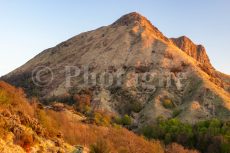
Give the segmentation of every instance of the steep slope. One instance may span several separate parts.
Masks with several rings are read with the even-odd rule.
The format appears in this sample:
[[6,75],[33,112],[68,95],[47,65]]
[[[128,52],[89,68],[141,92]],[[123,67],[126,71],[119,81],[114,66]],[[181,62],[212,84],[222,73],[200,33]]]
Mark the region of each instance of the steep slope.
[[206,53],[206,52],[205,48],[201,45],[195,45],[189,38],[185,36],[182,36],[178,38],[173,38],[171,39],[176,46],[187,53],[187,54],[195,59],[201,63],[206,65],[207,66],[212,67],[212,66],[208,57]]
[[[53,97],[57,97],[61,98],[71,96],[86,88],[93,92],[92,101],[92,105],[97,105],[97,108],[108,110],[118,114],[130,114],[136,122],[134,126],[138,126],[153,122],[160,116],[167,118],[172,117],[175,112],[179,112],[176,116],[186,122],[196,122],[199,120],[216,117],[228,120],[230,116],[230,106],[229,83],[220,79],[223,75],[219,73],[212,67],[206,54],[205,49],[201,46],[196,46],[192,41],[187,38],[183,37],[176,39],[168,39],[144,17],[137,13],[131,13],[122,17],[112,24],[98,29],[80,34],[52,48],[45,50],[22,66],[2,78],[3,79],[17,86],[22,86],[31,95],[36,95],[43,99]],[[106,84],[98,78],[103,75],[113,77],[112,84]],[[39,66],[44,66],[49,68],[41,73]],[[87,74],[89,74],[91,79],[87,80]],[[89,71],[85,73],[87,67]],[[77,70],[82,70],[79,74]],[[71,68],[65,66],[71,66]],[[42,84],[36,84],[38,82]]]
[[180,49],[193,58],[201,64],[197,65],[206,73],[210,76],[210,80],[218,86],[222,87],[224,89],[228,92],[229,92],[229,87],[230,89],[229,82],[230,76],[217,71],[214,68],[210,62],[209,58],[206,52],[206,49],[201,45],[197,45],[192,42],[189,38],[185,36],[182,36],[178,38],[171,38],[172,42]]
[[0,81],[0,149],[1,153],[6,153],[15,152],[19,153],[30,152],[72,152],[74,149],[74,147],[64,142],[61,138],[54,135],[50,135],[45,127],[41,124],[40,120],[36,118],[36,111],[33,106],[25,97],[24,92],[20,89],[15,88],[7,83]]

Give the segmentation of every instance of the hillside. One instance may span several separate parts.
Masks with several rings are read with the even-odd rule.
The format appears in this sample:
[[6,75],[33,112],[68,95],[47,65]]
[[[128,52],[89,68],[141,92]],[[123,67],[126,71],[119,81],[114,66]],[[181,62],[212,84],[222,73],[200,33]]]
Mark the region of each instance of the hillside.
[[[87,32],[82,33],[42,52],[22,66],[3,77],[2,79],[18,87],[23,87],[29,96],[36,96],[43,101],[48,101],[52,98],[65,103],[72,103],[68,99],[86,89],[92,92],[90,103],[95,107],[106,110],[121,116],[127,114],[131,116],[134,121],[133,126],[137,129],[144,125],[154,123],[158,117],[171,118],[173,114],[177,114],[177,118],[184,122],[195,123],[201,120],[215,118],[230,120],[230,96],[229,91],[230,87],[229,80],[229,76],[216,71],[211,64],[205,49],[202,45],[196,45],[188,37],[172,38],[168,38],[162,33],[144,17],[137,13],[130,13],[122,17],[110,25],[106,26]],[[43,67],[47,67],[45,71],[41,71]],[[107,81],[102,79],[107,77]],[[38,79],[36,75],[40,75]],[[42,84],[36,84],[38,82]]]
[[42,125],[37,111],[34,107],[34,103],[32,100],[30,105],[29,102],[25,97],[23,90],[14,88],[14,87],[6,83],[1,81],[0,84],[0,152],[5,153],[18,152],[16,153],[31,152],[72,152],[74,149],[74,147],[64,142],[58,135],[58,131],[52,134]]
[[10,153],[14,152],[21,153],[27,152],[28,153],[69,153],[76,152],[78,148],[83,148],[83,153],[88,153],[93,144],[95,148],[109,148],[111,153],[141,153],[139,152],[148,153],[199,153],[196,151],[186,149],[180,145],[174,143],[166,147],[160,142],[155,140],[149,141],[120,126],[115,126],[109,125],[105,126],[94,124],[84,123],[85,117],[68,105],[62,105],[59,103],[52,103],[54,105],[44,106],[35,99],[27,100],[22,89],[14,87],[2,81],[0,83],[0,153]]

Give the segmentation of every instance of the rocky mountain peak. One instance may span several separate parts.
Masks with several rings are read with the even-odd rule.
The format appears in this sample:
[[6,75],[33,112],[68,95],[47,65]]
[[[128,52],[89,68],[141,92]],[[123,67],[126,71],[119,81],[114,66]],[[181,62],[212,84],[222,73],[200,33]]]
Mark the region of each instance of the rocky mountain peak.
[[169,42],[169,39],[163,35],[164,34],[147,19],[147,18],[136,12],[132,12],[132,13],[127,14],[121,17],[116,21],[112,24],[112,28],[113,27],[125,26],[133,28],[134,27],[140,27],[137,29],[142,29],[139,31],[144,32],[144,30],[147,34],[148,35],[156,35],[154,36],[166,42]]
[[121,17],[116,21],[112,24],[115,25],[124,25],[122,26],[128,25],[126,26],[133,24],[137,22],[141,23],[142,22],[146,22],[146,21],[150,23],[148,24],[151,24],[145,17],[140,14],[136,12],[132,12],[132,13],[127,14]]
[[180,36],[182,37],[175,38],[171,38],[172,42],[179,48],[183,51],[187,53],[187,54],[195,59],[199,62],[208,66],[212,67],[211,63],[210,62],[209,58],[206,52],[206,49],[201,45],[196,45],[192,40],[185,36]]

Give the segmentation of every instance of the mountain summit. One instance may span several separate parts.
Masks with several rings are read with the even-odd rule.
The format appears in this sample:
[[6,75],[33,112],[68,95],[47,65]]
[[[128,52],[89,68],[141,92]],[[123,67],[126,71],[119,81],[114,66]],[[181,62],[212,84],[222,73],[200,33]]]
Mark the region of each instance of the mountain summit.
[[113,25],[118,25],[127,26],[131,24],[133,24],[137,22],[141,23],[145,22],[151,25],[151,23],[144,17],[138,13],[137,12],[133,12],[128,14],[127,14],[123,16],[113,23]]
[[[63,102],[67,99],[73,97],[79,93],[90,94],[92,104],[95,108],[109,111],[120,115],[127,114],[131,116],[134,121],[135,126],[139,127],[141,124],[154,122],[158,117],[163,117],[167,118],[176,117],[180,118],[183,122],[196,122],[203,119],[207,119],[215,117],[223,119],[229,119],[230,115],[230,77],[215,70],[211,64],[203,46],[194,44],[190,39],[184,36],[170,39],[165,36],[143,16],[137,13],[131,13],[123,16],[115,22],[108,26],[102,27],[95,30],[82,33],[61,43],[56,46],[43,51],[25,64],[2,78],[4,80],[14,85],[23,87],[30,96],[37,96],[41,99],[47,102],[50,98],[56,99]],[[112,85],[102,84],[101,78],[105,75],[113,78]],[[88,70],[87,74],[91,74],[90,78],[96,78],[95,82],[88,83],[85,79],[86,75],[85,70],[86,66]],[[73,72],[70,72],[70,67],[75,68]],[[121,82],[115,85],[114,82]]]
[[136,12],[132,12],[132,13],[127,14],[123,16],[113,23],[112,26],[129,26],[134,27],[139,26],[145,29],[151,30],[152,33],[150,34],[154,34],[156,35],[162,39],[166,41],[170,41],[157,29],[159,28],[157,28],[153,25],[152,24],[147,18]]

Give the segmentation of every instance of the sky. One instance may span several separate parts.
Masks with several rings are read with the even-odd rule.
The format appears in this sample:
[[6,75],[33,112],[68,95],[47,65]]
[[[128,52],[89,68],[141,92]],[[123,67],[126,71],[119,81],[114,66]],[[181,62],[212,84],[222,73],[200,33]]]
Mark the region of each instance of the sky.
[[42,51],[70,38],[82,32],[92,30],[102,26],[109,25],[123,15],[132,12],[138,12],[149,19],[161,32],[168,37],[177,37],[185,35],[198,44],[204,45],[206,49],[212,64],[216,69],[225,73],[230,74],[230,23],[230,0],[194,0],[190,1],[180,0],[119,0],[67,0],[17,0],[0,0],[0,76],[4,75],[22,65]]

